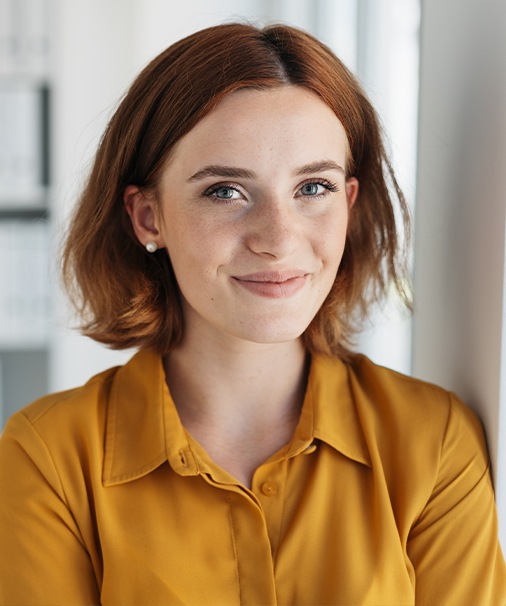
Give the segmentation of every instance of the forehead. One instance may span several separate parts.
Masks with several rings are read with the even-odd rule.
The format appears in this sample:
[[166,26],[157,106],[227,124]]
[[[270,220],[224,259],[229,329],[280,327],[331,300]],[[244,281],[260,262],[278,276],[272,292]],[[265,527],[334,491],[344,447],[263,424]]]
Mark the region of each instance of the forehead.
[[239,162],[272,162],[281,157],[287,164],[291,161],[301,164],[330,157],[344,165],[348,156],[348,141],[342,124],[329,106],[318,96],[305,88],[293,85],[262,89],[241,89],[228,94],[177,143],[172,152],[169,165],[176,161],[194,165],[201,160],[230,163]]
[[308,123],[326,123],[342,129],[342,125],[330,107],[316,94],[303,87],[295,85],[287,85],[262,89],[246,88],[237,90],[227,94],[217,104],[190,132],[213,128],[226,125],[230,128],[257,128],[267,124],[272,127],[275,122],[280,128],[290,126],[299,120]]

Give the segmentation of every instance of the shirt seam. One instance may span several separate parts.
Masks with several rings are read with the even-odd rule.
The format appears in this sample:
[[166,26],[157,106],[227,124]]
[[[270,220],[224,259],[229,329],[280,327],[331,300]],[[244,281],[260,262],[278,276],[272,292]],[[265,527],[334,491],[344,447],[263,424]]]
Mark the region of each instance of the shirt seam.
[[451,401],[450,394],[446,391],[447,399],[447,417],[439,449],[437,465],[436,471],[429,495],[426,501],[425,501],[416,518],[412,524],[409,532],[409,536],[408,540],[414,536],[416,536],[416,529],[421,517],[423,514],[433,495],[435,487],[439,477],[442,455],[443,450],[450,423],[451,411]]
[[[112,384],[109,395],[106,408],[105,430],[104,451],[104,459],[103,482],[105,484],[113,481],[113,472],[116,455],[116,433],[117,415],[116,396],[114,388]],[[111,453],[109,457],[106,457],[107,453]]]
[[[49,448],[41,434],[30,419],[22,412],[20,413],[30,426],[42,445],[50,463],[56,475],[58,482],[59,495],[70,514],[76,525],[76,529],[80,528],[70,506],[62,480],[60,473]],[[88,549],[79,529],[79,536],[75,535],[82,547],[88,554]],[[38,466],[39,474],[41,471]]]
[[[23,413],[25,417],[33,427],[44,417],[52,411],[52,409],[79,396],[89,386],[93,386],[99,384],[105,386],[112,381],[113,376],[109,375],[105,377],[97,376],[92,378],[83,386],[58,393],[53,395],[58,397],[53,402],[41,410],[32,418]],[[110,369],[111,371],[116,369]],[[40,401],[43,401],[43,397]]]
[[276,547],[274,553],[272,554],[273,562],[276,560],[277,554],[281,540],[281,536],[284,528],[284,524],[286,504],[286,497],[289,468],[290,463],[290,459],[285,457],[283,464],[284,468],[283,471],[283,489],[282,500],[279,523],[278,524],[278,534],[276,543]]
[[115,475],[110,474],[104,478],[103,484],[108,487],[136,480],[155,470],[159,466],[166,462],[167,458],[165,454],[156,457],[141,467],[131,472]]
[[236,577],[237,585],[239,596],[239,603],[242,604],[242,595],[240,578],[239,561],[237,548],[235,528],[233,516],[232,504],[231,500],[231,496],[227,493],[226,498],[229,509],[229,517],[231,532],[231,536],[232,544],[235,560]]
[[438,523],[458,507],[472,494],[482,483],[482,482],[487,480],[490,472],[490,465],[488,464],[483,473],[475,484],[471,488],[468,492],[461,497],[458,501],[453,504],[451,508],[444,511],[440,516],[435,519],[427,526],[421,531],[417,531],[416,526],[420,517],[417,520],[411,529],[409,538],[415,538],[423,532],[425,532],[433,526]]

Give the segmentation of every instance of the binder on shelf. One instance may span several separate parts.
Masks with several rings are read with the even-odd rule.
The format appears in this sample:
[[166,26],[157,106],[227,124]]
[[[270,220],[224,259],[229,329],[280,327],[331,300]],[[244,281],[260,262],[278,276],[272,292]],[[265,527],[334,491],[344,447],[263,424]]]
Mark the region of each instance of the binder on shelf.
[[10,220],[0,222],[0,283],[2,287],[0,291],[0,347],[39,347],[47,342],[50,313],[49,227],[46,222],[39,220]]
[[41,86],[35,87],[23,82],[12,82],[0,86],[0,169],[0,208],[35,207],[44,205],[49,176],[49,129],[48,125],[49,113],[49,95],[47,87]]

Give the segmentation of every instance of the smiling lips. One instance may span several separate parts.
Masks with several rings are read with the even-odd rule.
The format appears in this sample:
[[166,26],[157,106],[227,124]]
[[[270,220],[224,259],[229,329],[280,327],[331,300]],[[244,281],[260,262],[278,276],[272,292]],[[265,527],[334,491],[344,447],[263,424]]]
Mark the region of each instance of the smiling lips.
[[234,276],[233,281],[253,294],[267,298],[287,298],[292,296],[299,292],[304,286],[308,278],[309,274],[302,271],[297,270],[293,271],[273,272],[261,272],[249,274],[241,276]]

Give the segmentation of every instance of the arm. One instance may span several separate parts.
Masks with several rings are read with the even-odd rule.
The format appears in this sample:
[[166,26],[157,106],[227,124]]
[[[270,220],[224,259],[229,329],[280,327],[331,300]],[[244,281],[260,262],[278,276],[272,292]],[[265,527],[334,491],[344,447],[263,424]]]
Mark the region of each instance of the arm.
[[491,483],[487,451],[481,428],[475,416],[457,400],[452,397],[448,422],[442,446],[437,479],[429,500],[410,533],[408,544],[408,554],[415,568],[416,582],[416,604],[426,606],[504,606],[506,602],[506,568],[499,544],[493,489]]
[[100,599],[93,567],[75,520],[67,505],[64,490],[49,451],[35,429],[21,412],[9,421],[0,440],[0,604],[60,604],[64,605],[99,604]]

